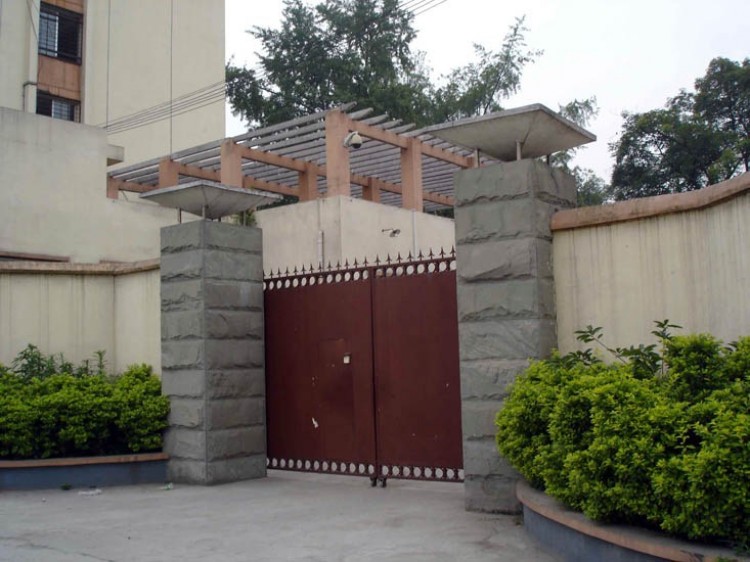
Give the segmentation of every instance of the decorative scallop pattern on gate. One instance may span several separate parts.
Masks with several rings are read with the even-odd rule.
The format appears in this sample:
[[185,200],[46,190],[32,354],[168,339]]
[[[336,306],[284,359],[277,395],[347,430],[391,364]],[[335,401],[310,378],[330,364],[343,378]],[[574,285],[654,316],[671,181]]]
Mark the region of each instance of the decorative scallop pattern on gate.
[[365,280],[371,277],[384,277],[418,275],[451,271],[456,270],[455,251],[453,247],[447,254],[443,249],[437,255],[431,251],[425,256],[421,251],[415,259],[410,252],[405,260],[399,253],[394,259],[389,255],[382,262],[377,256],[374,262],[369,262],[365,258],[362,263],[355,260],[351,265],[347,260],[343,266],[338,262],[335,267],[329,262],[328,266],[315,267],[311,264],[308,269],[304,266],[299,270],[296,266],[291,272],[288,268],[283,272],[279,270],[264,274],[264,291]]

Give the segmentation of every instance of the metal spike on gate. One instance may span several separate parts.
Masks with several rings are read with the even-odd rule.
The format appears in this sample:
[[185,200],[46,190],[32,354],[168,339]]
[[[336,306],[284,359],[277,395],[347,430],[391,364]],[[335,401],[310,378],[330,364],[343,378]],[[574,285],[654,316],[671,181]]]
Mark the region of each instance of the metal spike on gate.
[[353,267],[356,268],[358,267],[358,263],[356,257],[354,258]]
[[434,258],[434,256],[432,248],[430,248],[429,254],[429,258],[432,259]]
[[295,265],[293,272],[294,275],[297,275],[298,274],[298,270],[296,266]]
[[445,253],[443,248],[441,245],[440,257],[443,258],[445,257]]
[[455,247],[453,246],[452,245],[450,255],[451,257],[455,257]]
[[418,259],[421,260],[425,259],[424,258],[422,250],[420,250],[418,255]]
[[391,259],[389,253],[387,254],[386,263],[390,265],[391,263]]
[[379,266],[380,264],[380,259],[378,255],[376,255],[375,262],[374,262],[376,266]]
[[345,261],[344,268],[349,269],[350,266],[349,265],[348,258],[346,258]]
[[399,251],[397,254],[396,264],[397,263],[401,263],[402,259]]
[[337,261],[336,268],[337,270],[341,269],[341,266],[340,261]]
[[287,267],[285,271],[285,274],[283,275],[288,276],[290,272],[289,273],[289,268]]
[[407,261],[412,261],[413,259],[413,257],[410,250],[407,257]]
[[332,265],[329,259],[327,270],[328,268],[329,272],[332,268]]

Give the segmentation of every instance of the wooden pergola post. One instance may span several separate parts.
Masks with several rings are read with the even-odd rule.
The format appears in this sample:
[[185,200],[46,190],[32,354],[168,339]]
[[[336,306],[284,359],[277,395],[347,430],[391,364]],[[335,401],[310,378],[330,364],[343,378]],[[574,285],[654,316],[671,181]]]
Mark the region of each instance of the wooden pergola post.
[[316,168],[313,164],[309,162],[305,164],[305,170],[298,173],[299,199],[301,201],[307,201],[316,199],[318,197],[317,180]]
[[226,140],[221,144],[220,155],[221,162],[220,177],[221,184],[237,187],[243,187],[242,156],[241,148],[237,144],[230,140]]
[[380,201],[380,191],[379,186],[375,178],[371,177],[367,177],[367,185],[363,186],[362,193],[362,198],[369,201],[379,203]]
[[422,161],[422,155],[419,140],[409,137],[406,148],[401,148],[402,207],[406,209],[423,211]]
[[343,196],[351,196],[349,150],[343,144],[345,137],[349,133],[348,118],[344,113],[338,110],[327,112],[325,119],[326,160],[327,182],[327,197],[343,195]]
[[159,162],[158,173],[158,187],[161,188],[175,186],[179,183],[179,168],[177,163],[168,158],[164,158]]

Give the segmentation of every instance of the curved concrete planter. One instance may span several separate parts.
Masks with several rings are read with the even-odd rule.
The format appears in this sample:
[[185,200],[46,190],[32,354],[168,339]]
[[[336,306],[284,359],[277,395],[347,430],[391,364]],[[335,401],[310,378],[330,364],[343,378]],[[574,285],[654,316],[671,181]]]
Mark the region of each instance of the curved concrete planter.
[[692,562],[746,561],[750,559],[738,556],[728,549],[714,548],[667,537],[657,532],[633,527],[603,524],[591,521],[582,514],[570,510],[555,500],[519,481],[516,488],[516,495],[523,507],[524,525],[528,533],[545,546],[567,561],[586,562],[648,562],[665,561]]
[[8,461],[0,461],[0,490],[12,490],[58,488],[64,485],[69,485],[75,488],[98,486],[113,486],[165,482],[168,456],[164,453],[139,454],[93,457]]

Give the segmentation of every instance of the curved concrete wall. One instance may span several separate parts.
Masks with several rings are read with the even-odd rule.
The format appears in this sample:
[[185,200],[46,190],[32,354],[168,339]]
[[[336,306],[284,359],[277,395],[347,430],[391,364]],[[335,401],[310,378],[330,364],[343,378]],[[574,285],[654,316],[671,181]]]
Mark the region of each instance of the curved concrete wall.
[[728,342],[750,332],[750,224],[750,174],[695,192],[630,201],[602,207],[563,211],[553,217],[553,253],[558,321],[558,346],[564,353],[581,347],[573,332],[588,325],[604,327],[605,340],[611,347],[653,342],[653,321],[667,318],[685,328],[675,333],[709,332]]
[[118,271],[116,266],[76,266],[72,264],[31,264],[25,268],[14,268],[12,263],[0,264],[0,364],[9,365],[15,356],[30,343],[38,346],[44,352],[50,354],[63,353],[67,359],[76,363],[94,357],[94,351],[104,350],[108,368],[120,372],[132,363],[149,363],[158,373],[161,363],[160,336],[160,286],[158,264],[152,264],[150,270],[125,273]]

